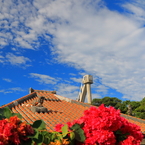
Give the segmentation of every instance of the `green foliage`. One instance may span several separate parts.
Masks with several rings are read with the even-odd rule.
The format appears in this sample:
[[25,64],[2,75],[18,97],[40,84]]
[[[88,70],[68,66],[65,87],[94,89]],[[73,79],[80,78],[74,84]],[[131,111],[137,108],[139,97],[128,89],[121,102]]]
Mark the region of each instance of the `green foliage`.
[[106,105],[104,106],[108,106],[106,107],[111,106],[112,106],[116,108],[117,110],[120,106],[122,101],[119,99],[115,97],[105,97],[102,99],[102,103]]
[[142,104],[138,101],[132,101],[128,104],[130,104],[132,108],[132,110],[134,110],[140,106]]
[[12,116],[16,116],[21,119],[23,117],[18,113],[14,113],[8,108],[10,107],[6,107],[4,108],[0,108],[0,119],[9,118]]
[[121,105],[122,100],[121,102],[121,100],[115,97],[109,97],[107,96],[101,99],[99,99],[97,98],[93,99],[92,104],[96,106],[101,106],[99,105],[104,104],[106,107],[111,106],[115,107],[117,110]]
[[74,137],[77,141],[82,142],[86,141],[85,140],[85,138],[84,131],[80,128],[82,127],[78,124],[74,124],[71,128],[73,130],[75,137]]
[[131,101],[129,100],[125,100],[127,101],[123,101],[121,104],[119,108],[122,113],[127,114],[127,110],[128,110],[127,106],[129,105]]
[[145,97],[141,100],[141,104],[145,102]]
[[126,114],[127,112],[127,105],[123,103],[122,103],[120,107],[119,108],[122,113]]
[[33,123],[32,127],[34,128],[38,128],[36,129],[42,130],[46,128],[45,125],[44,121],[42,120],[37,120]]
[[93,99],[91,104],[96,106],[100,106],[102,103],[102,99],[95,98]]
[[124,140],[128,137],[126,136],[129,135],[129,133],[126,133],[124,134],[119,130],[115,131],[114,133],[116,137],[117,142],[119,142]]
[[95,98],[92,101],[92,105],[99,106],[102,104],[103,104],[107,107],[112,106],[117,109],[120,109],[121,113],[127,114],[128,109],[128,105],[130,104],[132,109],[132,115],[133,115],[139,118],[145,119],[145,97],[140,101],[129,101],[131,100],[122,101],[119,99],[115,97],[109,97],[107,96],[101,99]]
[[64,138],[67,134],[68,132],[68,125],[66,123],[62,128],[61,130],[63,135]]
[[39,145],[43,144],[41,143],[49,144],[50,142],[54,142],[58,140],[59,141],[61,142],[63,139],[69,139],[67,140],[71,143],[69,144],[73,144],[75,140],[80,141],[78,142],[83,142],[85,141],[85,137],[84,132],[81,128],[81,125],[76,124],[72,126],[71,130],[70,132],[67,124],[62,127],[61,130],[63,132],[47,132],[45,128],[45,124],[42,120],[38,120],[34,122],[32,126],[35,130],[35,134],[32,136],[27,136],[32,139],[31,143],[33,144],[34,142],[38,144]]

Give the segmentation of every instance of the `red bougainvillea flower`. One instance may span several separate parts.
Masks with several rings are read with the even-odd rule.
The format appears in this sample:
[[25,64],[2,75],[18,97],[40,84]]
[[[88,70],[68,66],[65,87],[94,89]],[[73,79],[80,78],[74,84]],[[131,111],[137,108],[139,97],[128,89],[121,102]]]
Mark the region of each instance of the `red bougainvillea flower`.
[[56,124],[54,131],[55,130],[60,132],[61,128],[65,125],[61,124]]
[[13,116],[9,118],[9,122],[13,123],[11,124],[16,124],[17,125],[21,122],[20,118],[17,117],[17,116]]
[[[74,121],[71,123],[67,123],[70,128],[73,124],[84,124],[83,128],[86,139],[84,143],[78,143],[78,145],[138,145],[141,141],[143,137],[143,136],[139,127],[136,125],[129,122],[124,118],[120,116],[120,110],[117,110],[113,107],[105,107],[103,104],[99,107],[91,107],[87,110],[84,111],[84,116],[79,119]],[[118,141],[118,136],[116,136],[116,132],[119,131],[122,133],[120,134],[125,136],[123,141]],[[57,124],[55,130],[57,131],[61,130],[62,124]]]
[[25,136],[33,134],[34,132],[33,128],[31,126],[21,122],[19,118],[17,116],[13,116],[8,119],[6,119],[0,120],[0,145],[8,145],[12,144],[19,145],[21,142],[21,140],[25,140],[28,138]]

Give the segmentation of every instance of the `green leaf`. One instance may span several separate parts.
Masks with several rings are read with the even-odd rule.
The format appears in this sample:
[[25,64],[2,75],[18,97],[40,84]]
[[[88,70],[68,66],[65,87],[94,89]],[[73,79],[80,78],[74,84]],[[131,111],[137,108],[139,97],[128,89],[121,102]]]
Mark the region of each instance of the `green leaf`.
[[41,133],[43,137],[43,141],[45,144],[49,144],[50,142],[51,137],[52,133],[45,131],[41,132]]
[[3,112],[4,108],[0,108],[0,114],[2,115],[4,111]]
[[38,138],[33,138],[33,141],[37,143],[37,145],[41,145],[43,141],[43,137],[42,134],[39,133],[38,136]]
[[49,144],[50,142],[50,137],[46,136],[45,136],[43,140],[43,141],[45,144]]
[[38,129],[35,129],[35,134],[34,132],[33,138],[36,138],[37,139],[39,135],[39,133]]
[[85,137],[84,132],[81,128],[79,129],[78,129],[74,131],[75,135],[75,139],[80,142],[84,142],[86,138]]
[[37,120],[33,123],[32,127],[35,128],[42,130],[45,129],[45,122],[42,120]]
[[63,137],[63,135],[62,134],[58,132],[56,135],[57,139],[61,141],[62,141]]
[[66,123],[61,129],[63,137],[65,137],[67,135],[68,131],[68,125]]
[[85,137],[84,132],[81,128],[81,127],[83,124],[82,125],[76,124],[75,124],[70,128],[74,131],[75,137],[75,139],[80,142],[84,142],[85,141]]
[[46,131],[42,131],[41,134],[44,135],[44,136],[49,134],[50,133]]
[[80,125],[79,124],[75,124],[70,128],[73,130],[75,130],[80,129]]
[[29,138],[36,138],[37,140],[39,133],[38,129],[34,129],[34,134],[32,135],[26,136]]
[[13,116],[16,116],[21,119],[23,117],[18,113],[14,113],[8,108],[10,107],[6,107],[1,109],[0,108],[0,113],[3,113],[1,114],[0,115],[0,119],[7,118],[9,118]]
[[124,134],[120,131],[122,130],[118,130],[114,132],[114,133],[116,137],[117,142],[119,142],[124,140],[128,137],[126,136],[131,134],[130,133],[126,133]]
[[52,132],[51,139],[53,142],[56,138],[56,132]]
[[12,116],[16,116],[21,119],[22,119],[22,116],[18,113],[12,113]]
[[76,133],[72,132],[70,134],[70,138],[72,141],[75,137],[75,134]]
[[10,118],[12,115],[12,111],[8,108],[10,107],[5,107],[3,113],[3,114],[6,118]]

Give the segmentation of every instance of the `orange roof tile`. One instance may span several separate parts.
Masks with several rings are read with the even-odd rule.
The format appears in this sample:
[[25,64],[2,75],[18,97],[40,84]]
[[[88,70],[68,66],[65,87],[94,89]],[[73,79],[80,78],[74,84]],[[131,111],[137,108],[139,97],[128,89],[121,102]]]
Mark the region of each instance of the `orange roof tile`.
[[[91,105],[84,103],[78,102],[74,100],[53,94],[52,93],[51,91],[45,91],[35,90],[35,91],[23,97],[12,102],[1,107],[0,108],[6,107],[7,106],[15,113],[20,113],[22,116],[24,121],[31,124],[35,121],[37,120],[44,119],[42,120],[46,123],[48,131],[53,131],[56,124],[60,123],[64,124],[68,122],[70,122],[81,117],[83,114],[84,110],[88,109]],[[36,96],[42,96],[46,98],[48,100],[44,100],[43,106],[47,108],[49,112],[45,113],[39,113],[35,112],[35,113],[31,111],[31,106],[34,101],[35,100],[39,97]]]
[[[43,119],[43,120],[46,124],[48,132],[49,131],[53,131],[56,124],[60,123],[64,124],[68,122],[70,122],[81,117],[83,114],[84,110],[88,109],[91,105],[88,105],[90,104],[80,102],[67,98],[54,94],[53,95],[54,92],[53,91],[49,91],[33,90],[33,92],[12,102],[1,107],[0,108],[3,108],[7,106],[15,113],[20,113],[22,116],[24,121],[31,124],[35,121],[38,120]],[[48,100],[44,100],[43,106],[47,108],[49,112],[45,113],[39,113],[35,112],[35,113],[31,111],[31,106],[34,101],[39,97],[36,96],[42,96],[46,98]],[[129,122],[136,124],[140,126],[143,134],[145,134],[145,120],[141,119],[131,116],[125,114],[121,114],[121,116],[126,118]]]

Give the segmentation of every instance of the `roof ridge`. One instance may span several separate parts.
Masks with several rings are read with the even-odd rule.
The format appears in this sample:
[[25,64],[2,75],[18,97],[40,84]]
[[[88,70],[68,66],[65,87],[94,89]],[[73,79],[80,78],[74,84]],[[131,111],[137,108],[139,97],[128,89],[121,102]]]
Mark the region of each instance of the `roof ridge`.
[[56,94],[56,91],[55,90],[51,91],[45,90],[36,90],[32,88],[29,88],[29,94],[33,92],[45,92],[49,93]]
[[27,100],[32,98],[36,96],[37,95],[36,92],[32,92],[32,93],[24,96],[9,103],[4,105],[1,107],[0,108],[10,107],[8,108],[12,109],[11,108],[20,104]]
[[63,101],[70,102],[71,104],[72,100],[73,99],[68,98],[58,95],[55,94],[54,96],[55,96],[61,100],[65,100]]
[[127,119],[131,119],[135,121],[138,121],[142,123],[145,123],[145,119],[138,118],[134,116],[132,116],[125,114],[121,113],[121,116]]
[[91,107],[92,105],[91,104],[87,104],[83,102],[81,102],[68,98],[58,95],[54,94],[55,96],[61,100],[63,100],[67,102],[73,103],[86,107]]

